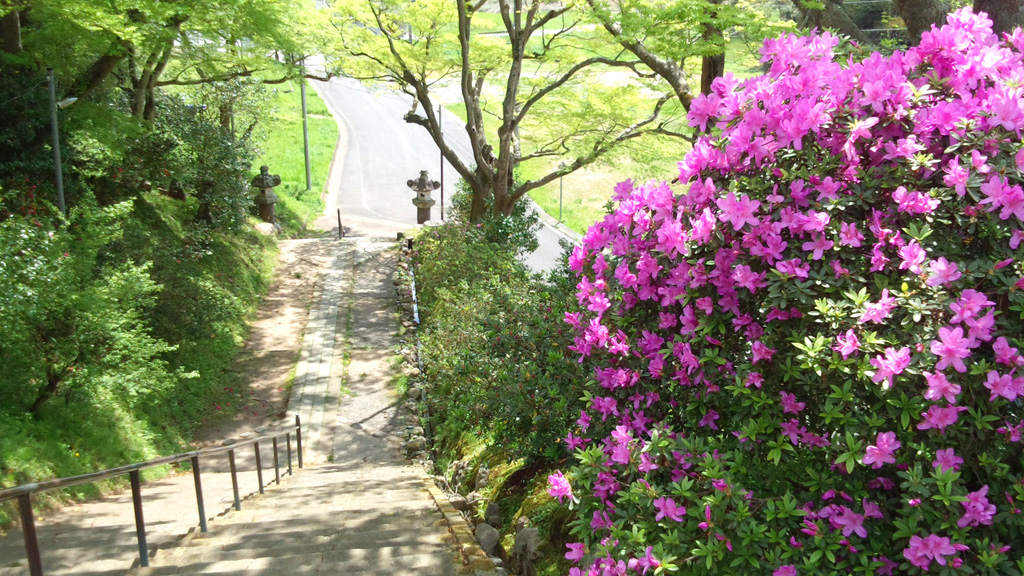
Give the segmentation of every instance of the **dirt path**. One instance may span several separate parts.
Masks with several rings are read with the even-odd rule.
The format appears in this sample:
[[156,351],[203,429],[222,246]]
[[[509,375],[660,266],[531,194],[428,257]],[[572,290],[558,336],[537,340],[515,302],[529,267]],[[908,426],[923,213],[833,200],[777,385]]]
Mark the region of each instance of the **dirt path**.
[[244,346],[232,367],[249,393],[249,403],[245,405],[232,417],[205,427],[197,432],[194,444],[199,447],[218,445],[225,439],[254,433],[258,429],[284,418],[289,396],[288,388],[302,343],[302,338],[311,301],[332,255],[330,240],[314,239],[280,240],[280,256],[274,279],[266,297],[260,306]]

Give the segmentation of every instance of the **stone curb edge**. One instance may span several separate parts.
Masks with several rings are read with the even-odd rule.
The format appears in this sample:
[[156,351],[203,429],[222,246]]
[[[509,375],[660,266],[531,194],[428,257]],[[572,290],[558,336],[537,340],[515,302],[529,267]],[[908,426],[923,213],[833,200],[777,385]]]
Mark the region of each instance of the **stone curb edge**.
[[468,572],[478,576],[497,576],[496,566],[479,545],[474,536],[467,520],[452,505],[445,494],[434,482],[429,476],[423,473],[422,478],[432,499],[444,517],[450,532],[454,536],[456,545],[460,550],[464,566]]

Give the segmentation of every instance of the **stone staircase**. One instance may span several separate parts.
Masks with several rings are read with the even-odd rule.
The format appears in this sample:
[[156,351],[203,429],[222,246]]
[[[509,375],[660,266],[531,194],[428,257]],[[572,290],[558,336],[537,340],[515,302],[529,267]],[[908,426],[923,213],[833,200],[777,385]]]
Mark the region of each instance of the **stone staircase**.
[[[149,567],[140,567],[130,497],[121,495],[83,506],[81,514],[63,514],[39,523],[45,576],[253,575],[296,576],[419,574],[425,576],[496,575],[495,567],[474,541],[467,523],[421,468],[405,460],[404,442],[396,435],[416,421],[398,410],[404,401],[391,386],[389,363],[396,345],[395,294],[390,280],[395,264],[390,242],[366,238],[330,242],[333,255],[311,304],[287,413],[302,416],[306,467],[274,483],[271,447],[260,444],[267,493],[245,496],[239,512],[230,508],[230,475],[221,473],[226,463],[215,460],[204,463],[203,480],[210,520],[205,534],[195,524],[194,494],[189,475],[142,486],[149,543]],[[29,576],[19,531],[0,538],[0,576]],[[239,483],[246,491],[256,488],[254,449],[243,447],[238,454]]]
[[211,521],[206,534],[193,530],[178,547],[156,551],[148,568],[134,568],[128,574],[141,576],[209,574],[232,575],[288,575],[292,576],[344,574],[367,575],[419,574],[423,575],[454,576],[462,563],[445,519],[425,487],[423,474],[414,467],[397,463],[390,466],[378,464],[370,471],[355,462],[326,464],[304,470],[292,478],[284,478],[281,485],[268,487],[266,495],[256,495],[243,501],[242,510],[229,512]]

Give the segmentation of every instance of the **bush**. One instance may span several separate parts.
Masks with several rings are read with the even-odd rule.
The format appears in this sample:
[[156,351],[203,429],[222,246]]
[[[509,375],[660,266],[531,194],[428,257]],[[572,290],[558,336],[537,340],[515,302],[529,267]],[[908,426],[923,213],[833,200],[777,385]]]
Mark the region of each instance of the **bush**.
[[[495,215],[492,205],[493,198],[488,198],[485,216],[481,221],[476,223],[483,235],[485,242],[509,250],[518,255],[530,253],[536,250],[538,246],[536,234],[540,227],[538,215],[525,200],[518,201],[513,207],[511,216]],[[453,220],[469,224],[473,192],[464,179],[459,178],[456,188],[456,192],[451,199],[449,215]]]
[[1013,574],[1024,572],[1024,468],[1021,460],[1024,425],[1021,321],[1023,317],[1024,155],[1019,136],[1024,126],[1024,34],[1019,30],[1002,41],[991,34],[990,21],[967,10],[950,15],[948,25],[924,35],[919,47],[887,57],[844,52],[831,34],[768,40],[762,51],[771,72],[741,83],[730,77],[716,80],[712,94],[694,99],[689,123],[717,134],[701,138],[680,164],[680,181],[689,189],[678,198],[666,184],[619,185],[616,210],[590,229],[569,263],[579,275],[579,310],[566,316],[577,333],[572,350],[598,364],[579,425],[578,464],[567,477],[552,475],[551,494],[578,507],[569,556],[591,574],[645,573],[652,568],[702,574]]
[[424,311],[424,359],[431,392],[432,412],[443,421],[444,427],[455,432],[470,431],[487,436],[511,458],[554,461],[569,454],[557,440],[581,408],[573,388],[586,373],[564,353],[572,338],[571,330],[558,322],[574,301],[569,283],[543,284],[533,279],[511,253],[488,242],[482,229],[469,225],[451,223],[429,229],[417,239],[417,283]]

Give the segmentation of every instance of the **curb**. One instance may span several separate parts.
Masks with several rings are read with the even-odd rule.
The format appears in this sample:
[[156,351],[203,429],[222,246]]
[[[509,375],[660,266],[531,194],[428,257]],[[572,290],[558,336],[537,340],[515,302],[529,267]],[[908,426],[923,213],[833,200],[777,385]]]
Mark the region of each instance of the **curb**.
[[444,493],[429,476],[423,473],[422,478],[432,499],[445,518],[449,531],[455,539],[455,544],[459,549],[466,572],[478,576],[496,576],[497,572],[495,564],[480,547],[474,536],[467,520],[453,507]]
[[526,195],[525,197],[531,207],[538,215],[543,225],[547,226],[561,237],[577,245],[582,242],[582,236],[555,219],[555,218],[543,210],[533,199]]

